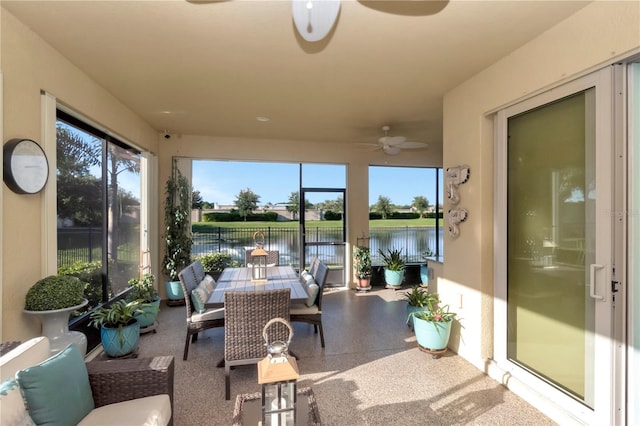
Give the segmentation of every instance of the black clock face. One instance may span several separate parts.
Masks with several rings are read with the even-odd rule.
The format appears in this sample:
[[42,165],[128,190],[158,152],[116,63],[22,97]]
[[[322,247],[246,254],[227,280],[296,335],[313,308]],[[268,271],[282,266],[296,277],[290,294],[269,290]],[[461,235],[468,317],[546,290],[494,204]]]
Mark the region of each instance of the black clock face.
[[17,193],[24,194],[34,194],[40,192],[46,184],[48,177],[49,170],[47,158],[43,149],[37,143],[32,140],[26,139],[13,139],[6,143],[3,148],[4,161],[3,162],[3,177],[6,184],[10,189]]

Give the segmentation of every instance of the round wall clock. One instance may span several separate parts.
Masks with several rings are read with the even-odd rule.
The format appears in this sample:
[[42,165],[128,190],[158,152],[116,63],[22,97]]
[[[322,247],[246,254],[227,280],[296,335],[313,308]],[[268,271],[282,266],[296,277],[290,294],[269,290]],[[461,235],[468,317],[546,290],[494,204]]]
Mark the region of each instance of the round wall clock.
[[35,194],[41,191],[45,186],[48,178],[49,168],[46,154],[39,144],[29,139],[12,139],[5,144],[3,148],[3,179],[7,186],[13,191],[20,194]]

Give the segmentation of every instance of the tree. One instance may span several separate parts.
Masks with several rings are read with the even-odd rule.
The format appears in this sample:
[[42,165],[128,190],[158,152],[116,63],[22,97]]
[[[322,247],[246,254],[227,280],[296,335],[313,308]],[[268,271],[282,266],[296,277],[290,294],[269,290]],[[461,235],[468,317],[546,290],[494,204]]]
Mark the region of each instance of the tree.
[[391,202],[389,198],[385,196],[379,196],[377,202],[373,207],[373,210],[381,214],[382,219],[387,219],[389,215],[391,215],[392,211],[393,211]]
[[291,213],[292,213],[292,218],[295,219],[299,211],[299,191],[295,191],[291,193],[286,206],[286,210]]
[[192,209],[202,209],[204,206],[204,202],[201,194],[200,191],[194,190],[192,192]]
[[236,197],[234,204],[238,209],[239,213],[244,219],[246,221],[247,216],[254,211],[257,207],[258,202],[261,197],[256,194],[249,188],[245,190],[241,190]]
[[415,196],[412,202],[412,205],[420,215],[420,218],[423,218],[425,212],[428,208],[429,207],[429,203],[427,199],[423,196]]

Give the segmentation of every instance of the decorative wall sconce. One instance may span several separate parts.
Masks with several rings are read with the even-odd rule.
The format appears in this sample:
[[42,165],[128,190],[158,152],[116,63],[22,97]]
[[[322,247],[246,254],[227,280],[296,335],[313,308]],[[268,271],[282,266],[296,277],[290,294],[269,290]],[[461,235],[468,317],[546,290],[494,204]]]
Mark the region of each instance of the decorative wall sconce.
[[[469,166],[463,165],[456,166],[446,169],[447,193],[447,197],[452,205],[456,206],[460,201],[460,197],[458,191],[458,186],[467,182],[470,176],[470,171]],[[455,208],[448,210],[449,233],[452,238],[456,238],[460,235],[459,224],[467,220],[468,212],[465,208]]]
[[452,238],[457,238],[460,232],[458,225],[466,220],[468,215],[468,211],[463,208],[456,208],[454,209],[450,209],[448,213],[449,215],[449,233]]
[[458,205],[460,198],[457,190],[458,186],[467,182],[470,175],[470,171],[468,166],[461,165],[461,166],[452,167],[446,169],[447,189],[447,196],[451,204]]

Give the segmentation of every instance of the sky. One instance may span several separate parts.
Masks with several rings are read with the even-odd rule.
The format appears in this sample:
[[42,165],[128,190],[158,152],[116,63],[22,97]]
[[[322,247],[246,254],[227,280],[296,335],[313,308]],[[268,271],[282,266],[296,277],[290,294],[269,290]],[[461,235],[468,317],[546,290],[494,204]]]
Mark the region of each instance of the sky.
[[[292,163],[268,163],[198,160],[194,160],[192,168],[193,189],[199,191],[204,201],[225,205],[232,205],[239,192],[248,188],[260,197],[258,204],[263,205],[269,202],[273,204],[286,203],[291,193],[299,190],[299,165]],[[370,168],[370,181],[369,204],[375,204],[380,195],[388,197],[395,205],[410,205],[414,197],[421,195],[426,197],[431,205],[435,202],[435,169],[405,167],[388,167],[376,166]],[[346,188],[346,165],[331,165],[303,164],[302,176],[303,187]],[[309,202],[316,203],[331,198],[331,194],[321,193],[319,199],[310,199]],[[442,202],[442,192],[439,200]]]

